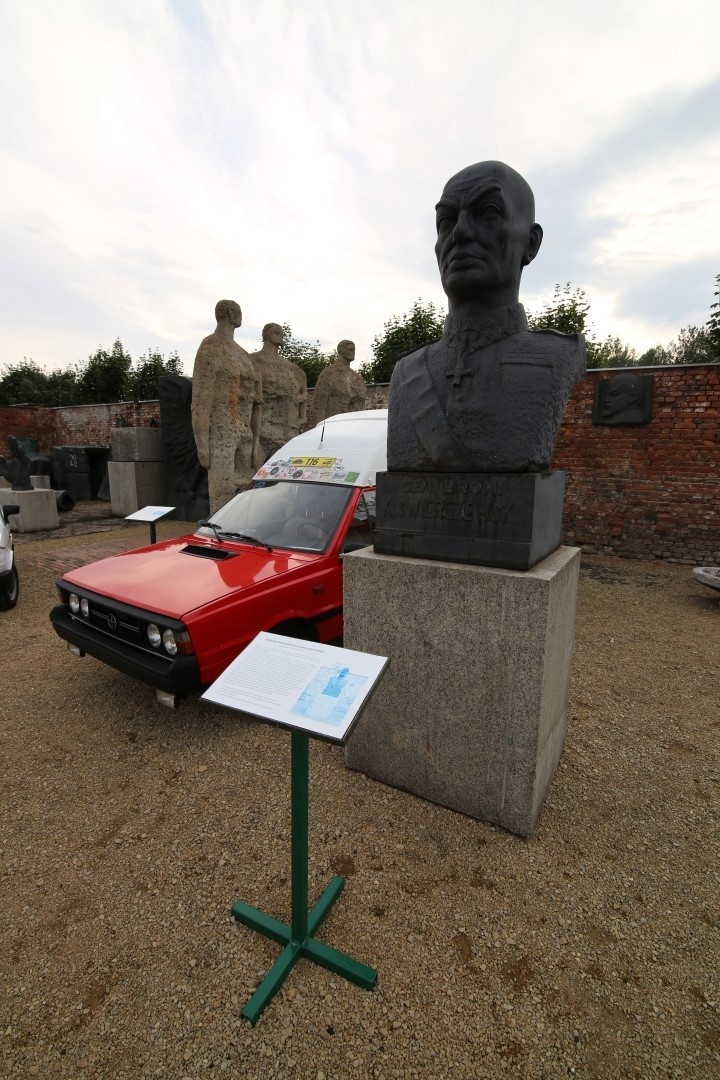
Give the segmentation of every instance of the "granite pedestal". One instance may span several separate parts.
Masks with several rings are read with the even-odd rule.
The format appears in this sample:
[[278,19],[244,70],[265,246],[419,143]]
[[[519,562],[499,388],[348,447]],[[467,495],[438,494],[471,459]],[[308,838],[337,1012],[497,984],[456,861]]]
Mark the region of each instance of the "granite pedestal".
[[344,750],[346,764],[378,780],[526,837],[532,835],[564,744],[580,554],[577,548],[561,547],[526,572],[383,555],[367,548],[344,557],[345,647],[390,657],[388,669]]
[[166,468],[164,462],[145,461],[109,461],[108,466],[112,515],[125,517],[147,505],[165,505],[168,487]]
[[112,461],[163,461],[164,457],[162,439],[162,433],[161,428],[141,427],[112,428],[111,437]]
[[561,541],[565,474],[561,471],[513,473],[442,473],[394,471],[377,473],[377,519],[374,540],[374,550],[383,554],[466,563],[526,571],[559,547]]
[[59,522],[55,495],[52,490],[44,489],[13,491],[3,490],[0,494],[0,501],[3,505],[16,504],[19,508],[19,514],[10,516],[10,528],[14,531],[23,533],[53,529],[59,527]]

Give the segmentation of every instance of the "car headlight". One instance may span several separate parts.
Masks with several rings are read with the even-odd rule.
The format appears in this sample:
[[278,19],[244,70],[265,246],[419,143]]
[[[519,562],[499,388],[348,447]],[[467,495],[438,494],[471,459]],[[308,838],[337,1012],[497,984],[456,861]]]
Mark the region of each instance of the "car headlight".
[[83,617],[88,618],[89,616],[89,602],[86,598],[82,598],[80,602],[80,609]]
[[147,637],[150,644],[153,648],[157,648],[160,646],[162,639],[160,631],[157,625],[152,623],[147,626]]
[[75,614],[79,613],[80,607],[80,603],[79,598],[76,594],[72,593],[69,596],[68,600],[71,611]]
[[174,633],[171,629],[166,629],[162,635],[162,642],[167,653],[172,656],[177,655],[178,647]]

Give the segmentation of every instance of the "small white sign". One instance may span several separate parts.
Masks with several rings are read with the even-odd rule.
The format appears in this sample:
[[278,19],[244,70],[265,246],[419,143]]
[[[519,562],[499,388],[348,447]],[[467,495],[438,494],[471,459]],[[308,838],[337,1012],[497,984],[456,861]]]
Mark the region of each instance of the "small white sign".
[[131,520],[149,522],[153,522],[163,517],[175,509],[173,506],[158,506],[148,505],[125,517],[125,520]]
[[202,695],[204,699],[269,721],[338,743],[345,742],[353,724],[387,664],[388,658],[265,632],[261,632]]

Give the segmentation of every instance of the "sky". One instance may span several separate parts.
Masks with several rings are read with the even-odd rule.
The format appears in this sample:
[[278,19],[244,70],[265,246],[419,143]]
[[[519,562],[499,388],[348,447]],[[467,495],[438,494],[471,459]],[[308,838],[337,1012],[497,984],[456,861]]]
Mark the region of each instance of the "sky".
[[289,323],[295,336],[332,348],[344,337],[356,341],[358,362],[371,359],[371,344],[389,318],[407,313],[417,297],[446,309],[434,254],[436,203],[447,178],[473,162],[499,158],[523,174],[533,189],[545,239],[537,258],[524,272],[520,299],[531,312],[550,299],[556,282],[586,290],[594,336],[617,335],[640,351],[673,338],[681,327],[707,321],[720,264],[720,5],[714,0],[601,0],[504,0],[251,0],[0,0],[0,368],[30,358],[48,370],[76,364],[119,337],[135,359],[153,349],[179,353],[189,375],[200,340],[214,329],[216,300],[236,299],[244,315],[235,340],[250,352],[259,348],[265,322]]

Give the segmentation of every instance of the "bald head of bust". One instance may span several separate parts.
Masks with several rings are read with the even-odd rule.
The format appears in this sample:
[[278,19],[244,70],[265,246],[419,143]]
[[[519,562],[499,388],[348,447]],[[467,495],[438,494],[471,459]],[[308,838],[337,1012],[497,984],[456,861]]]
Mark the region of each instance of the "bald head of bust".
[[522,269],[535,258],[542,241],[542,228],[534,220],[535,208],[532,190],[520,174],[502,162],[484,161],[467,167],[456,174],[447,182],[436,208],[437,239],[435,249],[443,287],[448,297],[450,312],[478,316],[485,310],[517,303]]

